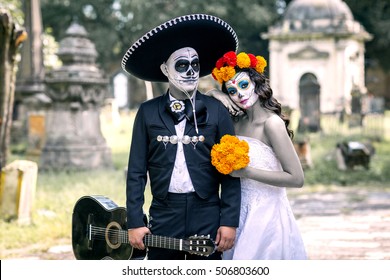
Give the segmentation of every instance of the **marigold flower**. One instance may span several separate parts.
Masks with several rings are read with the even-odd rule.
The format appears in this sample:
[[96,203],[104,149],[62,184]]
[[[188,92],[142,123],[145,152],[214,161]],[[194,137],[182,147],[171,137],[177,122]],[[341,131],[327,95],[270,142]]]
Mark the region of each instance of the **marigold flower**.
[[257,72],[258,72],[262,73],[267,65],[267,61],[263,58],[265,57],[260,56],[256,56],[257,62],[257,64],[255,68]]
[[229,135],[227,134],[222,137],[219,144],[214,144],[211,151],[211,162],[213,166],[215,166],[218,171],[223,174],[228,174],[235,170],[238,170],[246,167],[249,163],[249,145],[245,140],[241,140],[235,136]]
[[235,53],[234,51],[230,51],[230,52],[225,53],[224,57],[223,55],[224,61],[226,64],[226,65],[235,67],[237,63],[237,58]]
[[248,54],[249,57],[251,62],[250,66],[251,68],[255,68],[257,63],[257,61],[256,57],[252,54]]
[[233,51],[228,51],[230,52],[225,53],[221,58],[217,60],[216,65],[212,72],[212,77],[220,83],[226,82],[227,81],[234,77],[234,76],[239,69],[244,69],[251,68],[255,69],[259,73],[263,73],[267,63],[263,56],[255,56],[252,54],[248,54],[244,52],[237,54]]
[[230,78],[231,77],[235,75],[235,71],[234,67],[230,66],[225,66],[227,67],[222,67],[220,70],[220,77],[221,77],[223,81],[228,81]]
[[242,52],[237,55],[237,66],[242,69],[243,68],[249,68],[251,64],[251,62],[249,56],[245,53]]

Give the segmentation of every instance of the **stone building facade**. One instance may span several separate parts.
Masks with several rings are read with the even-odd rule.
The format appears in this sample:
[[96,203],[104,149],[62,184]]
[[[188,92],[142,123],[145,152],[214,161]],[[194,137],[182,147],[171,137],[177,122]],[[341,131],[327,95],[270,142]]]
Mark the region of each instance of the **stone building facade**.
[[371,36],[359,22],[355,21],[350,9],[342,0],[294,0],[288,5],[281,21],[269,29],[262,37],[269,40],[270,60],[270,82],[275,96],[282,104],[300,112],[300,121],[311,131],[317,131],[320,127],[320,113],[344,112],[349,113],[360,109],[355,104],[360,102],[360,97],[366,93],[364,65],[365,41],[370,40]]

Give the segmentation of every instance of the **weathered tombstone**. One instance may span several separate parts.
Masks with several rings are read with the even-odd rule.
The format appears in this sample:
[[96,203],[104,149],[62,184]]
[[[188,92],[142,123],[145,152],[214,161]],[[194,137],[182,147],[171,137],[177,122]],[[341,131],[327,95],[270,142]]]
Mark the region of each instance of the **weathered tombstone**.
[[369,165],[371,156],[374,152],[374,148],[370,145],[366,144],[356,141],[347,141],[338,143],[337,142],[336,148],[338,167],[341,170],[352,169],[356,166],[362,166],[366,169],[369,169]]
[[362,118],[362,96],[363,96],[361,92],[358,88],[354,87],[351,92],[351,113],[349,117],[349,127],[353,128],[354,127],[361,127],[363,119]]
[[66,32],[66,37],[60,41],[58,55],[64,65],[46,74],[46,93],[52,100],[51,107],[48,111],[46,119],[46,140],[41,156],[41,169],[64,169],[85,170],[112,166],[111,152],[101,132],[100,121],[100,113],[108,88],[108,80],[97,66],[95,62],[97,54],[94,44],[88,39],[88,35],[85,29],[77,23],[72,23]]
[[45,86],[44,82],[45,74],[43,59],[43,28],[40,4],[40,0],[25,0],[23,3],[24,20],[25,28],[29,36],[21,48],[21,57],[17,73],[15,92],[15,104],[14,109],[17,117],[13,119],[12,136],[13,143],[20,143],[27,144],[27,148],[26,152],[28,157],[32,156],[36,161],[39,157],[43,144],[44,138],[37,138],[45,135],[41,132],[37,133],[37,126],[36,121],[41,122],[45,117],[45,112],[49,104],[50,100],[45,94]]
[[5,220],[10,221],[16,219],[19,224],[30,224],[32,219],[32,213],[34,201],[38,171],[38,167],[35,162],[24,160],[16,160],[2,169],[1,174],[0,197],[0,217]]
[[28,154],[34,156],[39,156],[44,146],[45,138],[46,137],[45,132],[45,114],[39,114],[36,112],[28,115]]

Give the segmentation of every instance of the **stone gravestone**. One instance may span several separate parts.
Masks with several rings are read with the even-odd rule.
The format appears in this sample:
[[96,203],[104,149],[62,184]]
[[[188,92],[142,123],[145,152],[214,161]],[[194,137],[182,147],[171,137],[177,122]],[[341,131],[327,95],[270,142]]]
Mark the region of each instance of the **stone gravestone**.
[[112,167],[111,152],[101,132],[100,119],[100,111],[108,90],[108,81],[95,63],[97,54],[94,44],[89,39],[86,30],[77,23],[72,23],[66,32],[66,37],[60,41],[58,55],[63,64],[60,68],[46,74],[46,93],[52,100],[51,107],[48,111],[46,119],[46,135],[45,144],[41,156],[41,169],[66,169],[83,170]]
[[18,144],[24,147],[27,143],[26,157],[35,161],[38,159],[44,144],[44,127],[42,126],[44,122],[46,110],[51,100],[45,94],[45,86],[44,82],[45,76],[45,72],[43,58],[43,29],[40,5],[40,0],[24,0],[23,3],[24,23],[28,36],[21,48],[20,53],[20,60],[15,87],[15,97],[14,116],[12,129],[11,140],[14,144]]
[[19,224],[30,224],[32,219],[32,213],[35,195],[36,185],[38,173],[38,166],[35,162],[24,160],[16,160],[2,169],[1,173],[0,196],[0,217],[3,219],[8,221],[16,219]]
[[45,116],[42,112],[42,115],[35,112],[28,115],[28,150],[28,154],[31,156],[40,155],[42,148],[43,150],[46,135],[45,134]]

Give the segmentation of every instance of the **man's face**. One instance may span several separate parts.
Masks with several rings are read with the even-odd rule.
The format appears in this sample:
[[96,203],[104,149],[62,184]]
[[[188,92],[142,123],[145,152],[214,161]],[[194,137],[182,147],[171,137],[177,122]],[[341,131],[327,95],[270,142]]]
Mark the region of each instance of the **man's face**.
[[255,104],[259,97],[255,92],[255,84],[251,80],[247,72],[238,72],[233,78],[226,82],[225,86],[230,97],[239,107],[243,109],[247,109]]
[[[171,54],[166,63],[162,65],[162,69],[164,74],[168,77],[170,84],[172,84],[181,91],[186,91],[190,93],[196,90],[198,85],[199,79],[199,73],[200,69],[199,62],[199,58],[197,52],[191,48],[187,47],[178,50]],[[166,67],[164,72],[164,67]]]

